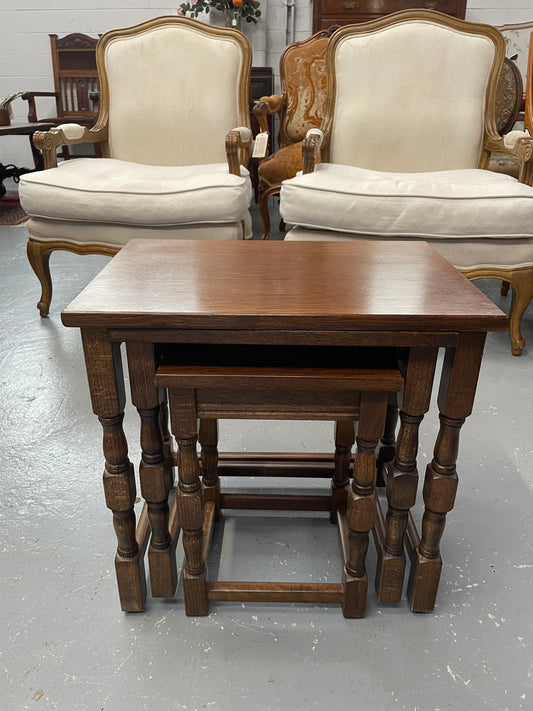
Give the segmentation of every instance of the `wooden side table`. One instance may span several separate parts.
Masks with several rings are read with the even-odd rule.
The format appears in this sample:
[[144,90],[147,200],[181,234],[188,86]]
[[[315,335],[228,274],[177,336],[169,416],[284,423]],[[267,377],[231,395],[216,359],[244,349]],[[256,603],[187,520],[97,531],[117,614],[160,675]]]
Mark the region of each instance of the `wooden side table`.
[[[427,243],[379,241],[358,242],[212,242],[176,240],[131,240],[62,314],[63,324],[81,329],[93,409],[102,424],[105,463],[104,486],[107,506],[112,510],[117,540],[116,567],[122,610],[141,611],[145,604],[144,546],[151,528],[149,555],[152,595],[172,597],[176,583],[177,504],[169,512],[168,495],[173,481],[167,438],[160,425],[164,394],[154,381],[160,350],[186,343],[215,352],[218,346],[271,348],[278,345],[285,350],[298,346],[311,353],[315,347],[390,350],[401,357],[404,388],[394,461],[386,468],[387,516],[376,511],[374,535],[378,550],[377,590],[381,602],[397,601],[401,597],[405,566],[404,543],[411,558],[409,597],[413,611],[433,610],[441,571],[440,543],[447,513],[453,508],[457,486],[456,463],[461,425],[472,410],[486,333],[506,328],[507,317]],[[420,536],[409,512],[415,502],[418,478],[416,459],[419,425],[429,408],[438,349],[445,348],[438,398],[440,425],[432,460],[426,470],[423,493],[425,509]],[[126,400],[119,345],[126,342],[132,399],[140,414],[142,455],[139,480],[146,505],[137,527],[133,508],[137,489],[122,424]],[[343,391],[343,378],[336,378],[335,389]]]

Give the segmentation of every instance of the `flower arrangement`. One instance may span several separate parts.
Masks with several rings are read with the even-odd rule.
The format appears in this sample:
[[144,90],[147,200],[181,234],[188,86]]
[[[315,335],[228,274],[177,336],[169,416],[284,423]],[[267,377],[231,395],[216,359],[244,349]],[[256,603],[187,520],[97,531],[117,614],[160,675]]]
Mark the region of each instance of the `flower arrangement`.
[[215,9],[224,13],[226,26],[241,29],[242,21],[243,17],[249,23],[257,23],[258,19],[261,15],[259,0],[192,0],[181,4],[178,9],[178,15],[184,15],[189,14],[194,17],[198,17],[199,14],[203,12],[209,13],[210,9]]
[[0,110],[6,110],[10,106],[11,102],[17,98],[18,98],[23,95],[24,92],[20,92],[14,93],[8,96],[1,100],[0,101]]
[[12,114],[11,102],[25,93],[21,91],[21,92],[14,93],[0,100],[0,126],[10,125]]

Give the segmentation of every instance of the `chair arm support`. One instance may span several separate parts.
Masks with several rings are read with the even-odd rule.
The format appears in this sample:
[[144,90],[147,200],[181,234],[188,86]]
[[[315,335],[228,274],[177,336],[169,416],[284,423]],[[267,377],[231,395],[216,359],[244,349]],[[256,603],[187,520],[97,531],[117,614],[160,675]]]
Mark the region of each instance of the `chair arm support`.
[[46,132],[37,131],[33,135],[33,142],[36,148],[42,151],[45,169],[55,167],[57,167],[57,148],[64,145],[70,145],[86,143],[98,143],[107,140],[107,128],[98,129],[85,127],[74,123],[62,124]]
[[237,127],[229,132],[226,136],[225,145],[229,171],[231,174],[240,175],[240,165],[248,165],[250,148],[252,144],[252,133],[249,127]]
[[277,113],[279,114],[286,104],[286,95],[272,95],[262,97],[254,104],[253,111],[254,115],[258,122],[262,132],[268,132],[269,130],[267,119],[267,116]]
[[308,131],[303,141],[302,147],[303,165],[303,174],[312,173],[315,167],[316,161],[319,155],[324,135],[320,129],[316,128],[308,129]]
[[490,151],[497,151],[507,155],[516,156],[520,161],[520,170],[518,176],[519,182],[531,185],[533,178],[533,161],[531,160],[533,155],[533,138],[525,131],[510,131],[503,136],[492,136],[490,135],[485,137],[485,148]]
[[21,97],[23,100],[28,101],[28,115],[27,119],[29,123],[33,123],[38,122],[38,120],[35,99],[37,97],[53,97],[57,99],[59,96],[59,92],[25,92]]

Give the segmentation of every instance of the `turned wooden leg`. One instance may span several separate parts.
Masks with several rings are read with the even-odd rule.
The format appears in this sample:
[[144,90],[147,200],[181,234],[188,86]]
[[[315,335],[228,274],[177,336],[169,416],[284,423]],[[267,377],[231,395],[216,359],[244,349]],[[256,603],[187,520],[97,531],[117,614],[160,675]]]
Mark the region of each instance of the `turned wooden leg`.
[[356,618],[363,617],[365,612],[368,582],[365,561],[369,540],[369,533],[374,526],[376,516],[375,469],[375,449],[384,430],[388,393],[364,392],[361,396],[360,416],[357,437],[356,435],[357,451],[354,464],[354,473],[347,514],[349,530],[348,535],[348,553],[343,580],[345,591],[343,606],[343,615],[348,618]]
[[186,615],[191,616],[207,615],[209,610],[206,580],[206,567],[203,555],[203,538],[202,531],[204,519],[204,510],[200,470],[196,448],[197,442],[197,416],[195,404],[194,391],[189,389],[171,388],[169,394],[171,429],[178,445],[178,514],[183,533],[183,541],[185,560],[183,579]]
[[169,531],[169,512],[168,499],[172,478],[171,460],[165,455],[163,437],[160,422],[160,391],[154,386],[155,365],[153,344],[142,342],[132,342],[127,344],[127,351],[132,400],[139,413],[141,421],[141,443],[142,455],[139,471],[142,497],[146,500],[151,530],[151,534],[148,555],[152,596],[157,597],[170,598],[174,595],[177,583],[177,571],[175,551],[177,541],[173,539]]
[[199,441],[201,448],[201,455],[202,475],[204,498],[204,502],[211,501],[215,503],[215,515],[218,520],[220,513],[220,503],[219,499],[220,491],[220,486],[218,472],[218,421],[215,419],[201,419],[199,427]]
[[352,450],[355,440],[355,430],[353,421],[346,421],[344,420],[335,422],[335,448],[334,473],[332,481],[332,487],[330,520],[332,524],[337,524],[337,509],[341,506],[346,507],[349,487]]
[[52,281],[49,266],[49,262],[52,250],[49,245],[34,240],[30,238],[27,245],[27,254],[29,262],[34,272],[41,284],[41,296],[37,306],[41,317],[45,317],[48,315],[52,296]]
[[440,542],[445,526],[446,514],[453,509],[458,481],[456,466],[460,429],[472,409],[482,356],[485,334],[466,334],[461,335],[456,349],[448,349],[444,361],[438,400],[440,415],[440,429],[436,442],[432,461],[427,467],[423,492],[425,506],[420,543],[414,552],[408,590],[411,608],[415,612],[426,612],[434,609],[442,565],[440,553]]
[[163,448],[165,459],[168,463],[168,488],[171,489],[174,485],[174,472],[172,464],[172,450],[171,437],[169,429],[169,418],[167,394],[165,389],[160,389],[159,394],[159,399],[160,403],[159,410],[159,421],[163,442]]
[[395,455],[396,441],[396,431],[398,420],[398,397],[397,393],[390,393],[388,402],[384,433],[379,443],[376,461],[376,486],[381,487],[385,486],[385,481],[384,468],[385,464],[392,461]]
[[124,384],[119,344],[108,342],[105,333],[91,329],[82,329],[82,338],[93,410],[103,426],[103,446],[105,465],[103,480],[106,503],[113,513],[113,522],[117,540],[115,564],[121,607],[124,611],[131,612],[143,611],[146,597],[146,584],[142,548],[136,538],[136,520],[134,510],[136,491],[133,467],[128,458],[128,446],[122,425],[125,401]]
[[434,348],[412,348],[408,360],[400,419],[400,426],[395,457],[386,477],[387,497],[388,506],[385,529],[385,540],[379,542],[376,575],[376,588],[379,601],[387,603],[397,602],[401,599],[406,563],[404,547],[404,538],[408,522],[409,510],[415,505],[418,482],[417,459],[419,427],[424,415],[429,409],[438,349]]
[[521,355],[523,347],[525,346],[525,341],[521,333],[521,319],[526,309],[533,298],[533,268],[519,270],[514,270],[511,275],[512,293],[512,297],[509,316],[509,332],[513,355]]

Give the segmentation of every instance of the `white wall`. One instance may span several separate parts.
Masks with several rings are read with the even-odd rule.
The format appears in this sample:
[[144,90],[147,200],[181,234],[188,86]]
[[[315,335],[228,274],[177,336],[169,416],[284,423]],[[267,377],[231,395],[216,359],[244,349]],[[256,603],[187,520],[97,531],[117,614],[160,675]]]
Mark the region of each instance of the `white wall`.
[[[162,5],[155,0],[51,0],[46,4],[41,0],[0,0],[0,98],[19,90],[52,91],[53,83],[48,33],[54,33],[60,36],[73,32],[79,32],[95,36],[113,28],[128,26],[161,15],[176,13],[180,0],[171,5]],[[280,54],[287,41],[287,0],[262,0],[264,15],[263,24],[251,28],[250,37],[261,66],[265,62],[277,72]],[[467,20],[499,25],[533,20],[533,0],[468,0]],[[32,161],[27,137],[0,137],[0,162],[31,167]],[[312,0],[295,0],[294,40],[304,39],[311,33],[312,17]],[[16,120],[25,121],[26,103],[16,99],[13,105]],[[44,104],[43,111],[52,110],[53,104]]]

